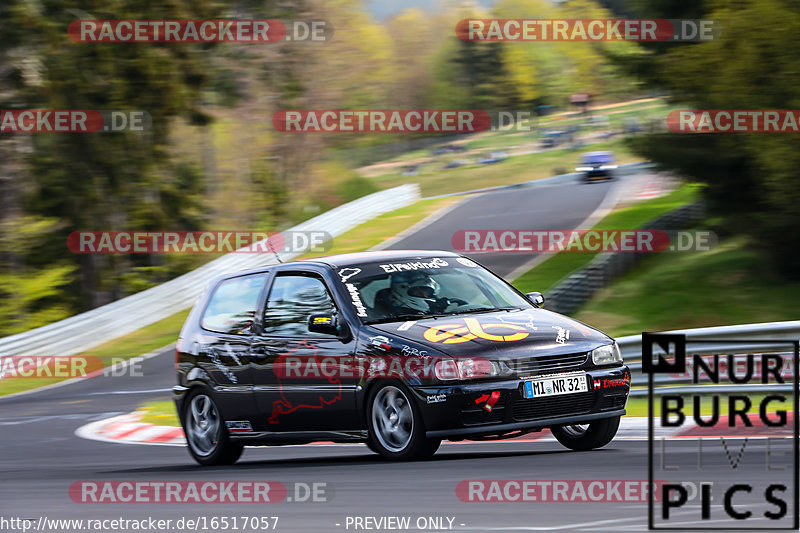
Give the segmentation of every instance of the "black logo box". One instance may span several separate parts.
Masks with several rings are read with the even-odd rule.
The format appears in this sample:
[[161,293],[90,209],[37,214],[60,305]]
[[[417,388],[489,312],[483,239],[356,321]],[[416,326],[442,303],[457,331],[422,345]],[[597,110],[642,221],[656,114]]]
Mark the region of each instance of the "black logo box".
[[[655,486],[653,463],[654,447],[654,374],[682,373],[686,372],[687,339],[685,334],[648,333],[642,332],[642,372],[648,375],[648,481],[650,488]],[[793,425],[794,473],[793,526],[783,526],[771,528],[762,526],[754,527],[715,527],[711,526],[701,527],[693,526],[688,529],[700,531],[750,531],[783,530],[797,531],[800,527],[800,505],[797,498],[800,493],[800,421],[798,417],[800,386],[800,341],[767,339],[720,340],[702,339],[693,339],[687,342],[700,345],[709,344],[716,346],[725,346],[729,345],[733,348],[743,345],[760,345],[791,346],[793,350],[793,394],[794,402]],[[648,529],[660,531],[686,531],[686,527],[656,527],[654,517],[654,490],[648,490]],[[658,356],[658,360],[654,362],[653,354],[656,346],[666,354],[674,347],[674,358],[670,360],[666,357]]]

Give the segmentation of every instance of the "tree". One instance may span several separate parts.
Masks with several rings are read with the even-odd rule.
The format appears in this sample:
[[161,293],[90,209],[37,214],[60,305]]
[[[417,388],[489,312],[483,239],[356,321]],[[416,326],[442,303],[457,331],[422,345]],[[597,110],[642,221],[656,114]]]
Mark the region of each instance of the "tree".
[[[708,12],[702,17],[717,20],[722,29],[721,38],[696,44],[659,47],[648,53],[645,59],[652,65],[642,73],[649,83],[666,88],[674,100],[684,108],[705,109],[797,109],[800,105],[800,71],[796,68],[800,55],[800,6],[780,0],[739,0],[735,2],[715,2],[708,5]],[[705,194],[713,211],[726,217],[728,228],[754,236],[753,242],[768,252],[779,269],[788,276],[800,278],[800,235],[796,230],[800,221],[800,182],[796,176],[800,158],[797,133],[721,133],[707,134],[663,133],[637,139],[633,145],[638,152],[664,166],[708,185]]]
[[[188,19],[219,18],[223,4],[206,5],[180,2],[147,7],[126,0],[77,2],[61,0],[44,3],[6,0],[0,9],[0,55],[8,61],[2,73],[2,109],[145,110],[152,118],[152,127],[148,132],[18,134],[29,149],[13,178],[21,212],[8,215],[14,228],[23,214],[59,220],[39,236],[45,245],[15,252],[16,261],[35,269],[62,264],[73,267],[62,271],[77,276],[69,290],[77,294],[80,307],[92,307],[124,295],[117,281],[120,274],[133,266],[153,266],[164,259],[144,256],[74,256],[65,248],[66,236],[74,230],[106,230],[193,229],[200,222],[191,196],[202,191],[202,180],[187,179],[169,160],[168,136],[173,119],[180,116],[201,124],[206,119],[201,107],[201,91],[207,83],[202,46],[181,44],[75,43],[70,40],[65,29],[74,19]],[[186,201],[175,202],[176,190]],[[61,283],[61,276],[53,276],[52,283]]]

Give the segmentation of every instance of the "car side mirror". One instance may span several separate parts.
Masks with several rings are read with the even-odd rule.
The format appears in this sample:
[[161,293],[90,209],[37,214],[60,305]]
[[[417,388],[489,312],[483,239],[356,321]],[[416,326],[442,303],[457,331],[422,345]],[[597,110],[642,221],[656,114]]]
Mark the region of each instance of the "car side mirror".
[[541,292],[530,292],[525,294],[528,299],[535,307],[539,308],[543,306],[545,299]]
[[336,336],[341,342],[348,342],[352,337],[350,328],[346,321],[339,322],[336,314],[330,313],[310,314],[308,321],[308,328],[310,332]]
[[337,316],[333,314],[323,313],[321,314],[313,314],[309,316],[308,323],[308,330],[313,333],[318,333],[338,336],[340,332]]

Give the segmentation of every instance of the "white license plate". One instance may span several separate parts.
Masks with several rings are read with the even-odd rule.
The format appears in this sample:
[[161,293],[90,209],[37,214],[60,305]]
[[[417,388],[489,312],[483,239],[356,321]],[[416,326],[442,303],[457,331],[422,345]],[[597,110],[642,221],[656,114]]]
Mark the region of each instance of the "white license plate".
[[584,392],[588,392],[588,384],[585,372],[573,372],[534,379],[525,381],[524,394],[527,399]]

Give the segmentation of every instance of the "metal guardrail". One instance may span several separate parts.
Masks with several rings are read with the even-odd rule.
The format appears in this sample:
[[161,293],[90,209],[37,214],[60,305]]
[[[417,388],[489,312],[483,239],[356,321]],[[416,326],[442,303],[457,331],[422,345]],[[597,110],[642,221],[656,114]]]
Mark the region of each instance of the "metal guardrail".
[[[574,312],[601,290],[626,273],[643,258],[653,254],[641,252],[620,253],[612,252],[603,252],[594,257],[590,263],[565,278],[545,294],[548,308],[561,313],[569,314]],[[642,230],[674,230],[689,226],[703,218],[705,209],[701,201],[680,207],[645,224],[637,229]]]
[[[222,274],[273,264],[277,261],[272,253],[229,253],[194,270],[162,284],[72,317],[34,329],[0,339],[0,357],[18,355],[38,356],[55,355],[65,356],[72,355],[130,333],[192,306],[208,284]],[[382,214],[410,205],[421,198],[418,184],[407,184],[363,197],[333,209],[291,228],[286,231],[324,231],[335,237]],[[281,260],[289,260],[302,254],[298,253],[280,254]]]

